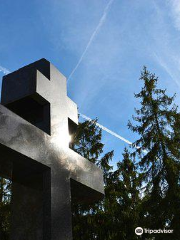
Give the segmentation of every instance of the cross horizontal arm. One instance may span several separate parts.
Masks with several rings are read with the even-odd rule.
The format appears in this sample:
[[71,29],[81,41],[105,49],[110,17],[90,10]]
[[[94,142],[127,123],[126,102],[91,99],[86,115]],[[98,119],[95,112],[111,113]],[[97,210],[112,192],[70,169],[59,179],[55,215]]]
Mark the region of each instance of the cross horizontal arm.
[[0,104],[0,144],[14,150],[19,153],[48,167],[52,168],[53,172],[53,166],[57,164],[57,162],[61,169],[67,172],[67,177],[76,181],[87,187],[92,189],[100,194],[104,194],[103,185],[103,178],[102,171],[96,166],[70,149],[68,148],[63,149],[62,147],[58,145],[58,142],[53,142],[51,136],[50,136],[17,115]]

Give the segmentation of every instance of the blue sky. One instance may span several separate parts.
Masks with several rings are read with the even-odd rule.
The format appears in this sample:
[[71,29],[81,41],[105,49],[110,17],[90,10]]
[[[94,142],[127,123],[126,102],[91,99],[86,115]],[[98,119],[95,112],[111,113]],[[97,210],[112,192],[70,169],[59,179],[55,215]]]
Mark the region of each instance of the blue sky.
[[[80,112],[91,118],[98,117],[99,123],[130,141],[134,141],[136,137],[127,127],[127,122],[131,117],[137,104],[134,93],[139,91],[142,83],[138,80],[143,66],[147,66],[149,70],[159,76],[159,86],[166,89],[170,95],[177,93],[176,103],[180,105],[180,0],[174,0],[128,0],[56,0],[6,1],[0,0],[0,78],[7,70],[12,71],[43,57],[52,62],[68,79],[68,94],[78,105]],[[103,141],[106,145],[106,150],[115,149],[115,154],[114,162],[120,160],[123,149],[127,144],[119,139],[103,131]]]

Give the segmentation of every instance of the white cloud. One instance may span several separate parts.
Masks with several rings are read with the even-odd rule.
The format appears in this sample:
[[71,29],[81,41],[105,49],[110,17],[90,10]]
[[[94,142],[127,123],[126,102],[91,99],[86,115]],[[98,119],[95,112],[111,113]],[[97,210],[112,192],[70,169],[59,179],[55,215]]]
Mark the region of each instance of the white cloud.
[[[162,58],[155,53],[154,54],[155,59],[158,63],[168,74],[171,78],[178,86],[179,88],[180,86],[180,82],[178,81],[178,77],[176,75],[175,71],[173,71],[169,63],[169,66],[164,59],[163,61],[163,58]],[[173,65],[176,66],[176,65],[175,61]]]
[[[168,0],[168,6],[170,10],[167,15],[165,4],[163,8],[158,2],[154,2],[155,15],[156,23],[151,30],[153,38],[152,39],[152,44],[150,45],[151,55],[154,60],[155,60],[156,64],[155,69],[156,67],[158,75],[162,75],[163,72],[167,73],[167,75],[163,75],[163,79],[159,79],[164,82],[162,87],[168,89],[172,93],[177,92],[177,87],[180,88],[180,83],[179,79],[180,71],[180,64],[179,35],[179,31],[174,31],[173,24],[177,30],[180,30],[180,1],[172,0]],[[160,69],[157,67],[160,66]],[[163,70],[162,72],[161,74],[161,70]]]
[[4,75],[6,75],[10,73],[10,71],[4,67],[0,66],[0,72],[3,72]]
[[68,79],[69,80],[73,75],[78,68],[82,61],[85,55],[92,43],[94,39],[98,33],[100,29],[104,23],[106,19],[108,12],[114,0],[110,0],[106,6],[104,10],[103,14],[95,30],[91,36],[86,47],[79,60],[75,67],[69,76]]
[[170,0],[170,2],[172,10],[172,16],[174,20],[175,26],[179,31],[180,29],[180,1],[178,0]]

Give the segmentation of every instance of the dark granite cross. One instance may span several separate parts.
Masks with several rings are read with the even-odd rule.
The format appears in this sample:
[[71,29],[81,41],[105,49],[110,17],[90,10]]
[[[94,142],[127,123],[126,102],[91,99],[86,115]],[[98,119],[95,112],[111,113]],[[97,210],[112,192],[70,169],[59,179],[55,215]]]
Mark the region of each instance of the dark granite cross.
[[71,205],[71,201],[93,201],[102,197],[103,193],[103,176],[101,170],[69,148],[69,136],[78,122],[77,109],[76,104],[67,97],[66,78],[51,64],[46,59],[42,59],[7,75],[3,79],[0,112],[0,176],[11,177],[13,182],[12,194],[12,219],[11,240],[72,240]]

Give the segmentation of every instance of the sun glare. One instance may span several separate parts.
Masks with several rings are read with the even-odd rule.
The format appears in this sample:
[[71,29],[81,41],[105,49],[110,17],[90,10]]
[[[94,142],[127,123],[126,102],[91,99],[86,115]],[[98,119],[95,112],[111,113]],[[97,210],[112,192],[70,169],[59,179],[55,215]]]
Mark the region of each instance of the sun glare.
[[68,141],[70,144],[72,140],[72,136],[70,135],[68,135]]

